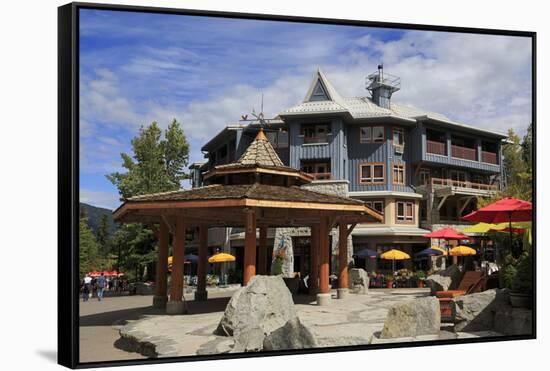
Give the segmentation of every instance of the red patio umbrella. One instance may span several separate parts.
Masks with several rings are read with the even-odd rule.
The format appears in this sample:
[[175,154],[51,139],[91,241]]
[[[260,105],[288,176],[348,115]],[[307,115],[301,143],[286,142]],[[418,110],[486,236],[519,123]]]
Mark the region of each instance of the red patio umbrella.
[[509,223],[510,245],[512,245],[512,235],[513,233],[512,222],[519,222],[532,221],[533,214],[532,211],[532,203],[512,197],[506,197],[502,199],[484,207],[465,216],[461,219],[477,222],[494,223],[492,224],[507,222]]
[[470,238],[464,234],[457,230],[449,227],[450,228],[446,228],[431,232],[431,233],[424,235],[424,237],[431,238],[435,238],[449,240],[469,240]]

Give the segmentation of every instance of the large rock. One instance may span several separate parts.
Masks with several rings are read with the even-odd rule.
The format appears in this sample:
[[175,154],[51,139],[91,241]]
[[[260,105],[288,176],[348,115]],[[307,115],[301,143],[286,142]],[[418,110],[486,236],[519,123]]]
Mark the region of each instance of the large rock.
[[293,349],[312,348],[317,347],[317,341],[310,329],[301,323],[298,317],[297,317],[287,322],[284,327],[282,327],[272,332],[266,336],[263,342],[263,350],[278,350]]
[[360,268],[353,268],[348,270],[349,284],[349,288],[350,292],[360,294],[367,294],[368,289],[369,285],[369,278],[367,273],[364,269]]
[[437,291],[444,291],[456,289],[459,285],[460,281],[462,277],[462,273],[456,265],[452,265],[444,270],[438,272],[427,277],[426,282],[427,286],[430,287],[432,293],[435,293]]
[[231,352],[236,353],[266,350],[307,348],[316,346],[316,342],[311,332],[300,322],[295,309],[291,294],[281,276],[254,276],[249,282],[247,286],[242,288],[235,293],[230,300],[215,333],[224,336],[233,336],[235,344]]
[[456,332],[486,331],[494,329],[495,311],[500,308],[504,308],[508,306],[508,295],[506,290],[492,289],[483,292],[460,296],[452,299],[450,304],[452,313],[453,320],[455,324],[454,328]]
[[262,276],[258,275],[251,278],[248,285],[235,292],[227,305],[223,316],[215,332],[216,334],[224,336],[233,336],[235,331],[241,330],[247,328],[253,328],[258,327],[265,333],[269,333],[283,326],[291,319],[296,318],[296,313],[291,293],[280,276]]
[[438,299],[434,297],[425,297],[397,304],[390,308],[380,335],[380,339],[412,337],[423,335],[434,335],[439,334],[441,323],[440,307]]

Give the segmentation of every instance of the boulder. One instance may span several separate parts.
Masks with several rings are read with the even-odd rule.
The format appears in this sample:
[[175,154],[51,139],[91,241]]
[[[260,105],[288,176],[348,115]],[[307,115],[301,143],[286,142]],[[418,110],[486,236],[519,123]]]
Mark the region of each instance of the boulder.
[[216,334],[224,336],[233,336],[235,331],[247,329],[259,328],[265,333],[270,333],[283,326],[290,320],[296,317],[296,313],[292,296],[281,276],[265,276],[255,275],[249,282],[247,286],[242,288],[235,292],[227,305],[223,316],[215,332]]
[[434,297],[426,297],[396,304],[389,309],[383,328],[380,334],[380,339],[412,337],[423,335],[435,335],[440,333],[441,319],[440,308],[438,299]]
[[508,306],[508,299],[507,290],[493,289],[482,292],[460,296],[452,299],[450,303],[453,320],[455,324],[454,328],[455,332],[469,332],[493,330],[496,310]]
[[439,291],[444,291],[456,289],[459,285],[460,281],[462,277],[462,273],[456,265],[452,265],[444,270],[438,272],[427,277],[425,281],[428,287],[430,287],[432,293]]
[[297,317],[287,322],[287,323],[282,327],[272,332],[266,336],[263,342],[263,350],[276,350],[295,349],[312,348],[317,347],[317,341],[310,329],[301,323],[298,317]]
[[235,345],[231,351],[232,353],[251,352],[266,350],[309,348],[315,347],[317,343],[311,331],[301,323],[297,316],[291,294],[281,276],[254,276],[247,285],[236,292],[230,300],[215,333],[224,336],[233,336]]
[[348,270],[349,288],[350,292],[360,294],[367,294],[368,289],[369,285],[369,278],[367,273],[364,269],[360,268],[353,268]]

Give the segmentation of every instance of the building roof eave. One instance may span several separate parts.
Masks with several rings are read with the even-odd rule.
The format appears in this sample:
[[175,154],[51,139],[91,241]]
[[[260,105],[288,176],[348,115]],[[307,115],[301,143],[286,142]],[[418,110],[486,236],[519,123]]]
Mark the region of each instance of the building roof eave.
[[503,133],[475,127],[470,125],[464,124],[449,120],[445,120],[440,118],[436,118],[429,115],[419,116],[414,118],[420,122],[429,122],[446,125],[450,127],[458,129],[472,133],[485,135],[499,138],[500,140],[505,139],[509,136]]

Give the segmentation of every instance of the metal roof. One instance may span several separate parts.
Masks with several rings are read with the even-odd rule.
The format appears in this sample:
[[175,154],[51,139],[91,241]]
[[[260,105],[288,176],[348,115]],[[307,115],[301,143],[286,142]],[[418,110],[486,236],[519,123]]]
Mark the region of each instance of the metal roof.
[[[316,73],[303,102],[295,106],[289,108],[278,114],[282,117],[327,114],[342,114],[354,120],[388,118],[402,120],[411,122],[424,121],[430,121],[439,124],[447,125],[454,128],[461,129],[487,135],[503,138],[508,137],[503,133],[497,132],[456,122],[450,119],[445,115],[399,104],[392,102],[389,109],[378,106],[370,97],[363,96],[353,97],[341,97],[322,72],[319,69]],[[326,89],[330,100],[319,101],[310,99],[313,90],[316,85],[319,79]]]

